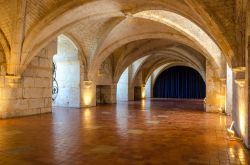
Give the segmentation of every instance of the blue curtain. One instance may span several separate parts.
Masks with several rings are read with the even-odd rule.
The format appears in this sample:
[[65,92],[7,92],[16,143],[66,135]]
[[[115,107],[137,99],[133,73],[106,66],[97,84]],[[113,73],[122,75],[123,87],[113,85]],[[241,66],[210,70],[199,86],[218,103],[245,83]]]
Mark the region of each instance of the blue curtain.
[[181,98],[200,99],[204,99],[206,95],[206,86],[204,81],[199,73],[195,70],[189,67],[181,66],[175,66],[177,67],[172,67],[162,72],[158,77],[156,81],[153,89],[154,95],[154,97],[159,98]]

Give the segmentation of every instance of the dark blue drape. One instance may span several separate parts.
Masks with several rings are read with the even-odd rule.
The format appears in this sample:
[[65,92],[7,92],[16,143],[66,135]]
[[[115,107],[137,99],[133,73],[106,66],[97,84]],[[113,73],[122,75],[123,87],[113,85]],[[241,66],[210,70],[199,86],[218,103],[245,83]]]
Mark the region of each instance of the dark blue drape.
[[159,98],[181,98],[200,99],[204,99],[206,95],[206,86],[204,81],[199,73],[195,70],[189,67],[181,66],[175,66],[177,67],[172,67],[162,72],[157,79],[155,83],[153,93],[154,91],[154,97]]

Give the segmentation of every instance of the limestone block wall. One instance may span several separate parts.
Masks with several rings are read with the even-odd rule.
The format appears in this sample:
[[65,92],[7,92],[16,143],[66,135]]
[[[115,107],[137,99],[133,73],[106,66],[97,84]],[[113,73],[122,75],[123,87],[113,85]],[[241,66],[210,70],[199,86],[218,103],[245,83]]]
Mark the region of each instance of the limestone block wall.
[[223,111],[225,108],[225,82],[215,75],[213,69],[207,60],[206,65],[206,111],[209,112],[216,112]]
[[96,99],[97,103],[116,103],[116,85],[107,85],[103,86],[96,86]]
[[96,85],[108,85],[112,84],[113,76],[112,78],[113,73],[112,66],[112,62],[110,58],[107,58],[102,64],[100,67],[99,71],[98,69],[98,74],[96,75],[96,79],[95,81]]
[[51,102],[52,80],[52,55],[56,54],[57,46],[57,41],[53,41],[36,56],[34,58],[26,69],[21,77],[7,76],[0,76],[0,118],[6,118],[39,114],[51,112],[52,103]]
[[141,86],[142,83],[143,85],[142,75],[142,71],[140,71],[136,76],[135,78],[134,76],[134,83],[132,80],[131,84],[132,82],[134,86]]

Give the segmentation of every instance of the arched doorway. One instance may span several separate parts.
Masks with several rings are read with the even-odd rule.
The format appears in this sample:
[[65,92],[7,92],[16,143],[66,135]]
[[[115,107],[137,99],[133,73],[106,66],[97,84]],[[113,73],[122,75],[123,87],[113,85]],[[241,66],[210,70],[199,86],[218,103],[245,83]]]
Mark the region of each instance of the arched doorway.
[[78,50],[77,48],[71,40],[67,37],[61,34],[58,38],[58,50],[57,54],[53,57],[54,69],[54,77],[53,86],[57,85],[58,91],[58,93],[52,98],[53,100],[53,106],[68,107],[72,107],[79,108],[80,106],[80,63],[78,55]]
[[204,99],[206,96],[206,85],[200,74],[194,69],[189,67],[183,66],[176,66],[168,69],[162,72],[158,77],[155,82],[153,89],[153,96],[156,98],[168,98],[187,99]]

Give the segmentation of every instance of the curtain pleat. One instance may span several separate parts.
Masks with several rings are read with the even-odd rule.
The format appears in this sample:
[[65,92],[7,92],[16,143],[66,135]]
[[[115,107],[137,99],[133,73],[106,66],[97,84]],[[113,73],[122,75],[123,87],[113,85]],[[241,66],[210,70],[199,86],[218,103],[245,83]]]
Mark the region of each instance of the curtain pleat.
[[206,88],[205,83],[200,74],[195,70],[191,68],[183,66],[177,66],[168,69],[161,73],[157,79],[155,83],[154,90],[154,97],[159,98],[181,98],[200,99],[204,99],[206,95]]

